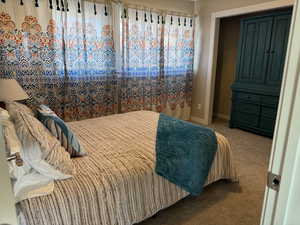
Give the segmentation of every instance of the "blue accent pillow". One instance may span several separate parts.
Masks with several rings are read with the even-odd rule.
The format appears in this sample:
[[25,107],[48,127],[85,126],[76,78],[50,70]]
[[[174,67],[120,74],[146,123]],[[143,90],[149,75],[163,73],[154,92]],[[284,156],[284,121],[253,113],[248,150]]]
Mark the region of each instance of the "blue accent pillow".
[[62,146],[70,153],[71,157],[82,156],[86,155],[85,151],[80,144],[76,136],[63,120],[56,115],[49,107],[44,105],[40,105],[37,111],[37,116],[38,118],[47,128],[61,143]]

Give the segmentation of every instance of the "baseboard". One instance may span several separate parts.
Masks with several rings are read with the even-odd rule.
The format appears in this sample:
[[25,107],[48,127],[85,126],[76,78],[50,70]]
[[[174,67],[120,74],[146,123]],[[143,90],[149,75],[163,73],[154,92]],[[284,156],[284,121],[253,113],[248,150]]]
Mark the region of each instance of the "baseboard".
[[217,118],[223,119],[229,121],[230,120],[230,116],[225,114],[214,114],[214,117]]
[[201,124],[205,124],[205,120],[204,119],[199,117],[191,116],[191,121]]

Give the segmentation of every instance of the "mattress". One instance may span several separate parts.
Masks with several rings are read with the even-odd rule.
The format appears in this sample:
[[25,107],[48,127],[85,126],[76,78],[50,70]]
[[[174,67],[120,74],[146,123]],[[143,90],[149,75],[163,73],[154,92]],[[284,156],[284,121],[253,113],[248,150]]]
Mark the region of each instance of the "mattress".
[[[75,133],[88,154],[88,156],[73,159],[77,171],[73,178],[55,182],[54,192],[49,195],[25,200],[19,203],[18,207],[27,225],[129,225],[137,223],[153,215],[162,209],[175,203],[189,194],[176,185],[161,177],[154,172],[155,164],[155,148],[157,124],[159,117],[158,113],[147,111],[139,111],[67,123]],[[226,138],[220,134],[216,133],[218,142],[218,149],[207,180],[206,185],[221,179],[237,180],[236,170],[233,165],[230,146]]]

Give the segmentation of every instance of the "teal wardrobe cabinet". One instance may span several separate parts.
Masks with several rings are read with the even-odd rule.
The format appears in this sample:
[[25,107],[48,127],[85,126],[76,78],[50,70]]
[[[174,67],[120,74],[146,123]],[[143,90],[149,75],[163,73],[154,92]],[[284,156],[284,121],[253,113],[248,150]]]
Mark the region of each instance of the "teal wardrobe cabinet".
[[232,101],[230,125],[231,128],[239,128],[267,136],[272,137],[274,129],[280,92],[281,82],[283,73],[291,19],[291,10],[284,10],[266,14],[262,16],[249,17],[241,20],[241,28],[235,81],[232,85]]

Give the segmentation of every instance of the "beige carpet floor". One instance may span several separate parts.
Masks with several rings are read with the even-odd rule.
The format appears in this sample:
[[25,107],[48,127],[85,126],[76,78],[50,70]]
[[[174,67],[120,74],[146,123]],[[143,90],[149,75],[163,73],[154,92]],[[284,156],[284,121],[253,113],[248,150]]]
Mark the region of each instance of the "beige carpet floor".
[[201,195],[197,197],[188,197],[180,201],[174,205],[166,209],[161,211],[154,217],[146,220],[138,225],[258,225],[260,220],[260,216],[263,202],[264,190],[266,182],[266,178],[268,163],[272,140],[268,138],[260,136],[237,129],[230,129],[226,122],[217,120],[210,126],[228,138],[231,143],[235,162],[240,179],[239,183],[229,183],[225,181],[220,181],[206,187]]

